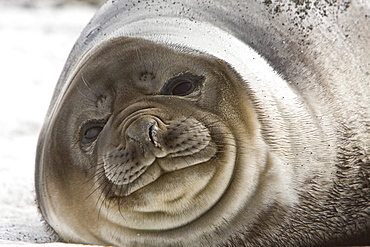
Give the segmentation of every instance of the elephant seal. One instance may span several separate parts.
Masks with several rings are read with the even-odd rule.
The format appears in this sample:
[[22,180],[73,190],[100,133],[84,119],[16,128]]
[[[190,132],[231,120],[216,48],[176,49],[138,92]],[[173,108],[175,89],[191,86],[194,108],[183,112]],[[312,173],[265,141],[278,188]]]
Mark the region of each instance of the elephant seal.
[[64,241],[122,246],[317,246],[368,244],[370,234],[370,92],[369,5],[359,1],[342,2],[280,1],[234,1],[226,3],[220,1],[154,1],[108,1],[96,14],[80,36],[67,61],[55,90],[38,143],[35,178],[37,198],[40,210],[46,222]]

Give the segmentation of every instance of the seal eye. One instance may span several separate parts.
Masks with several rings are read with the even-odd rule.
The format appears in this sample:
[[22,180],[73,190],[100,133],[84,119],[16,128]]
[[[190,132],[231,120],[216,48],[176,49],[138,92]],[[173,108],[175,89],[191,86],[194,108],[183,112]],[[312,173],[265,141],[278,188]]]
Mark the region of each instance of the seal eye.
[[194,88],[194,85],[192,83],[185,81],[183,82],[181,82],[172,89],[172,95],[174,95],[183,96],[188,94],[192,92]]
[[164,88],[163,92],[162,93],[166,95],[185,96],[190,94],[196,90],[204,80],[204,76],[199,76],[189,73],[184,73],[169,80]]
[[105,124],[105,121],[101,120],[95,120],[85,123],[81,130],[81,140],[82,144],[87,144],[91,143],[96,140],[100,133],[102,131]]

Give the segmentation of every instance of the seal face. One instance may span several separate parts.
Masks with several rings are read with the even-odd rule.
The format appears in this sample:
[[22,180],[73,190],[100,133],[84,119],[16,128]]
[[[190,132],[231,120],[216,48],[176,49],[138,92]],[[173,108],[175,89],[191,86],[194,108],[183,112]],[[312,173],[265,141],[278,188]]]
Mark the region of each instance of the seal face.
[[[132,231],[156,231],[173,230],[192,223],[204,215],[213,218],[218,210],[213,210],[222,201],[235,203],[224,210],[226,214],[233,214],[234,208],[241,207],[240,203],[255,193],[256,185],[252,176],[257,168],[263,170],[268,157],[258,133],[258,121],[237,75],[225,62],[207,56],[183,53],[152,42],[134,38],[118,38],[105,43],[83,63],[73,78],[59,105],[58,112],[51,121],[49,133],[45,141],[50,143],[49,149],[59,150],[55,156],[50,152],[44,152],[43,160],[49,160],[43,171],[44,193],[51,195],[40,199],[50,207],[44,213],[49,224],[65,239],[81,239],[81,235],[76,233],[76,229],[92,227],[97,230],[100,224],[106,225],[107,231],[111,224],[121,227],[122,240],[117,243],[133,244],[136,240],[130,240]],[[81,241],[106,243],[105,237],[85,234]],[[240,189],[249,189],[242,197],[228,190],[239,184],[245,184]],[[238,152],[248,156],[248,162],[238,167],[235,159],[242,159]],[[248,171],[251,176],[251,180],[244,180],[242,173]],[[86,214],[87,218],[81,222],[75,214]],[[62,221],[62,227],[57,226]]]
[[[196,102],[200,102],[205,95],[204,88],[216,76],[190,65],[190,58],[181,58],[179,54],[171,53],[171,61],[166,61],[167,64],[174,64],[175,70],[159,63],[154,65],[145,62],[170,51],[158,46],[122,39],[114,42],[97,54],[94,60],[104,61],[104,67],[97,69],[94,63],[87,61],[75,80],[85,80],[87,86],[93,84],[92,80],[103,70],[109,75],[117,74],[117,78],[110,78],[116,99],[111,100],[110,110],[105,113],[106,117],[98,121],[96,116],[80,124],[80,148],[86,155],[95,157],[96,168],[95,172],[96,184],[106,200],[114,201],[114,205],[127,220],[127,227],[145,230],[175,228],[194,220],[214,205],[225,191],[230,181],[233,171],[233,158],[231,154],[235,151],[235,141],[228,128],[218,116],[207,111],[198,109]],[[156,214],[152,223],[148,224],[148,215]],[[113,53],[120,59],[108,62]],[[157,62],[166,59],[157,57]],[[219,152],[227,152],[221,156]],[[169,71],[159,71],[163,68]],[[88,73],[89,77],[83,76]]]

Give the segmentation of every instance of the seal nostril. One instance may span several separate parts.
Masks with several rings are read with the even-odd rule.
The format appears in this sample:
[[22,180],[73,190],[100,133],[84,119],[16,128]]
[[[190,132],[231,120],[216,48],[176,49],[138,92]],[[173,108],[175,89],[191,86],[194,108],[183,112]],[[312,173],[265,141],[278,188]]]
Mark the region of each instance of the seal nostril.
[[149,136],[150,140],[153,144],[156,147],[160,147],[160,145],[157,140],[158,140],[157,136],[158,130],[157,125],[158,124],[154,123],[149,127]]

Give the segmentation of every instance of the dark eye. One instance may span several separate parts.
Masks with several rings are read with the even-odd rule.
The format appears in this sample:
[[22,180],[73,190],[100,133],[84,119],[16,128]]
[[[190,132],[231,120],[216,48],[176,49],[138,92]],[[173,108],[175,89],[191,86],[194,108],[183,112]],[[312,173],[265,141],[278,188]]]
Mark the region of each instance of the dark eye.
[[183,82],[179,82],[172,90],[172,95],[175,95],[182,96],[190,94],[194,89],[195,87],[193,83],[192,82],[184,81]]
[[169,80],[165,86],[162,93],[166,95],[186,96],[190,94],[196,90],[204,80],[204,76],[199,76],[189,73],[184,73]]
[[91,143],[96,140],[100,133],[103,129],[106,122],[105,120],[93,120],[84,124],[81,130],[81,140],[82,144],[87,144]]

